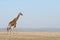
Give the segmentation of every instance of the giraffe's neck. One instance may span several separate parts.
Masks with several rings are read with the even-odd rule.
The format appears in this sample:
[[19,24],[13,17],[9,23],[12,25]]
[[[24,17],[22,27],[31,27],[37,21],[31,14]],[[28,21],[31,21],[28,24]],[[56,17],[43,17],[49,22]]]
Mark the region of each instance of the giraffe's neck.
[[20,16],[19,14],[16,18],[16,20],[18,20]]
[[18,19],[19,19],[20,15],[18,15],[14,20],[16,23]]

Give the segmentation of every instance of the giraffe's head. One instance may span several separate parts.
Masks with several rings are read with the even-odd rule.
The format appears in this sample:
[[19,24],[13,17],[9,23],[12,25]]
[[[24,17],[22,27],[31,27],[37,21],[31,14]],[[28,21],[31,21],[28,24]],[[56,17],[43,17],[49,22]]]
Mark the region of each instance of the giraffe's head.
[[22,16],[23,15],[21,12],[18,14]]

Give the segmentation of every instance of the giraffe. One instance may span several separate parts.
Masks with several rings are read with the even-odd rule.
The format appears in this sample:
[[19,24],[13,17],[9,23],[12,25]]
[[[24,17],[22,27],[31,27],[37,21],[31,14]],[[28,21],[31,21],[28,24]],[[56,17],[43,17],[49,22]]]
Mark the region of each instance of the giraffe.
[[17,20],[18,20],[20,16],[24,15],[20,12],[17,17],[16,17],[11,21],[9,23],[7,29],[7,31],[11,31],[11,27],[16,28]]

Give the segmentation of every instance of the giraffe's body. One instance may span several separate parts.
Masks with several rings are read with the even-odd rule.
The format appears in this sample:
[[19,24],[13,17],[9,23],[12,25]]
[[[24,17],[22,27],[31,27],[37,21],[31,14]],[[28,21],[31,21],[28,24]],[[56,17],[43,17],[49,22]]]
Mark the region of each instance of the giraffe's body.
[[16,23],[18,19],[20,16],[20,15],[24,15],[20,12],[17,17],[13,19],[13,20],[9,22],[7,29],[7,31],[11,30],[11,27],[15,28],[16,27]]

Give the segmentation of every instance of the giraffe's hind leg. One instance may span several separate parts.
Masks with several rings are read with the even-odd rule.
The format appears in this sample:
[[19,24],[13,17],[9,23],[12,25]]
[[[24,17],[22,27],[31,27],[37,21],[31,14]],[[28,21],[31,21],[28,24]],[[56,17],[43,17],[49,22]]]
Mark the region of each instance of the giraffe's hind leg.
[[7,27],[7,31],[10,32],[8,31],[12,28]]
[[11,32],[12,31],[10,26],[8,26],[7,29],[8,32]]

